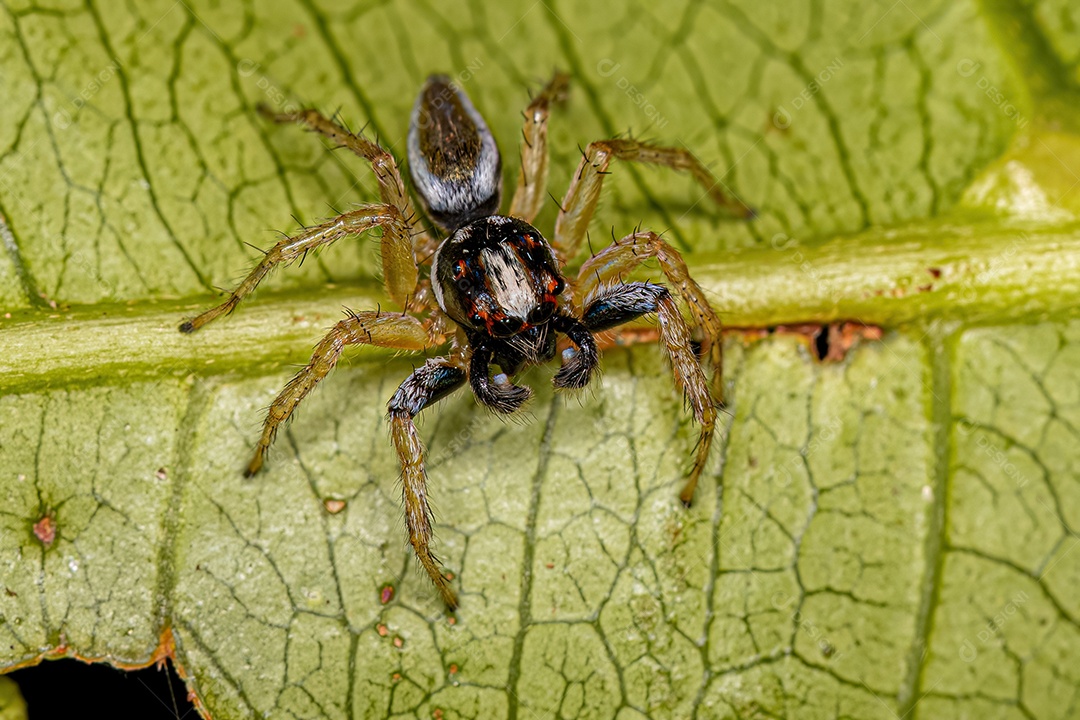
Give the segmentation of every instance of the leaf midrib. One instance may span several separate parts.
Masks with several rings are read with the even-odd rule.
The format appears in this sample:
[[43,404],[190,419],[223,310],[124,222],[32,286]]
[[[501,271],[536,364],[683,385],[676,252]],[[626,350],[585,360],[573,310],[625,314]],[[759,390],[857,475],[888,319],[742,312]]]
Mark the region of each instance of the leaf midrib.
[[[694,256],[692,270],[728,327],[757,328],[784,324],[852,321],[888,327],[937,321],[962,321],[966,326],[1037,320],[1078,314],[1075,298],[1080,296],[1080,233],[1075,225],[1026,233],[990,225],[936,222],[895,230],[876,230],[805,247],[783,239],[769,247],[734,253]],[[5,351],[0,357],[0,387],[5,392],[24,392],[45,387],[124,382],[139,378],[240,371],[247,376],[278,367],[283,362],[306,362],[311,347],[338,318],[342,306],[362,308],[379,306],[384,292],[374,281],[366,281],[353,288],[330,286],[313,291],[269,292],[195,335],[186,337],[176,330],[181,320],[214,303],[210,297],[71,307],[51,312],[25,310],[0,323],[5,339]],[[366,347],[356,358],[385,359],[392,351]],[[647,277],[663,280],[655,269]]]

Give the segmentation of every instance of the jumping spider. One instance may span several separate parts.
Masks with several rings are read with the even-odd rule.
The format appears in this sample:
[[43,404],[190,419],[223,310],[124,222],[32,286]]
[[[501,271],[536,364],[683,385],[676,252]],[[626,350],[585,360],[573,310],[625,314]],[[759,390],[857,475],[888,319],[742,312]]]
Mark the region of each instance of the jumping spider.
[[[223,303],[179,326],[187,334],[232,311],[277,264],[291,262],[341,238],[381,227],[381,257],[386,293],[403,312],[349,311],[318,344],[310,361],[272,402],[246,476],[258,473],[279,427],[336,364],[345,345],[367,344],[420,353],[449,342],[449,354],[427,360],[400,385],[388,404],[391,437],[400,462],[407,530],[413,550],[451,610],[459,601],[431,548],[432,522],[422,444],[412,419],[422,410],[468,382],[478,402],[497,413],[514,413],[528,401],[532,391],[509,380],[524,367],[547,362],[556,356],[558,333],[569,339],[553,383],[558,390],[584,388],[600,362],[594,334],[651,313],[658,315],[660,338],[701,431],[696,456],[680,499],[688,505],[708,456],[721,396],[721,323],[678,253],[654,232],[636,230],[586,260],[573,280],[565,278],[562,271],[578,254],[612,159],[651,163],[689,172],[732,217],[751,217],[751,209],[721,192],[713,175],[688,151],[622,138],[593,142],[585,151],[560,208],[550,243],[531,223],[544,203],[548,170],[547,125],[550,104],[566,96],[569,77],[558,72],[525,110],[520,172],[508,215],[500,215],[501,157],[492,134],[464,91],[440,74],[428,78],[412,109],[407,149],[415,193],[438,233],[425,232],[420,226],[393,156],[373,141],[353,133],[313,109],[282,114],[258,108],[272,122],[301,124],[372,163],[382,203],[364,205],[277,243]],[[714,370],[708,382],[694,350],[691,330],[666,286],[649,282],[623,282],[622,277],[650,258],[656,258],[664,274],[686,303],[699,334],[701,356]],[[431,264],[430,279],[419,277],[418,265]],[[502,371],[491,376],[492,363]]]

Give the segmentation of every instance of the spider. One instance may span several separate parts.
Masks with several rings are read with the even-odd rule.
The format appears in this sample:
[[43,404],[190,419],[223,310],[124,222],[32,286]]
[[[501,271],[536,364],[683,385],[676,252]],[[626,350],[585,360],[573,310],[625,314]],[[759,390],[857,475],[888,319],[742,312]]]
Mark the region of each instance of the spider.
[[[558,391],[586,387],[597,368],[600,354],[595,334],[648,314],[658,316],[660,339],[670,359],[676,383],[682,389],[701,430],[694,461],[679,498],[688,506],[709,454],[721,395],[721,324],[699,285],[691,278],[681,256],[655,232],[636,230],[587,259],[573,280],[564,275],[565,265],[578,255],[612,159],[656,164],[688,172],[730,216],[750,218],[752,210],[718,190],[718,181],[688,150],[621,138],[592,142],[584,153],[560,207],[551,242],[531,224],[543,205],[548,172],[547,125],[551,105],[566,98],[569,77],[558,71],[526,108],[517,186],[506,216],[499,213],[502,190],[501,157],[493,135],[465,92],[446,75],[431,75],[421,89],[411,113],[406,152],[416,195],[437,233],[422,230],[394,157],[380,145],[312,109],[278,114],[261,105],[258,111],[271,122],[301,124],[371,163],[378,183],[381,203],[363,205],[277,243],[223,303],[181,324],[180,331],[190,333],[234,309],[277,264],[290,263],[345,236],[381,228],[381,261],[386,292],[400,311],[350,311],[319,341],[309,363],[290,381],[271,404],[246,475],[258,473],[281,425],[336,364],[345,346],[361,343],[417,353],[449,343],[447,354],[429,359],[404,380],[387,404],[391,438],[400,463],[407,533],[414,552],[451,611],[459,601],[431,547],[432,529],[423,446],[414,423],[415,415],[467,383],[480,404],[499,414],[515,413],[530,399],[531,390],[510,380],[523,368],[561,357],[561,367],[551,380]],[[621,278],[649,258],[656,258],[664,275],[688,306],[699,335],[701,358],[714,369],[707,381],[687,322],[667,286],[651,282],[624,282]],[[418,277],[421,265],[430,265],[430,279]],[[568,340],[560,354],[556,347],[559,334]]]

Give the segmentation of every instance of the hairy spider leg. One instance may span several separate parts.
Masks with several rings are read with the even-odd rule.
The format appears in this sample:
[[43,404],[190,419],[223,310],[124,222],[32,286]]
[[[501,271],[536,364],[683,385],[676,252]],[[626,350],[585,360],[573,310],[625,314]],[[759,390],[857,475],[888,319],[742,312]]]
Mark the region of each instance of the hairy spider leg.
[[603,285],[596,288],[586,300],[581,322],[593,332],[611,328],[650,313],[656,313],[659,320],[661,339],[670,359],[676,384],[683,390],[700,428],[700,435],[695,459],[689,477],[679,496],[684,505],[690,506],[700,476],[705,466],[711,445],[716,421],[716,408],[711,397],[704,373],[692,349],[689,328],[674,299],[666,287],[648,282],[633,282],[623,284]]
[[523,138],[520,150],[521,162],[516,188],[508,214],[531,223],[542,208],[547,198],[548,158],[548,147],[547,143],[549,110],[552,103],[564,101],[568,93],[569,78],[567,74],[556,71],[551,79],[523,112],[525,122],[522,131]]
[[316,346],[310,362],[295,375],[270,405],[261,436],[245,473],[249,478],[262,468],[267,451],[274,441],[279,426],[290,417],[300,403],[335,366],[346,345],[365,344],[410,351],[421,351],[428,345],[428,332],[420,321],[408,315],[378,311],[348,312],[347,317],[336,324]]
[[439,591],[448,609],[452,611],[458,607],[457,596],[441,569],[441,564],[430,548],[432,533],[432,514],[427,496],[427,478],[424,459],[424,448],[412,419],[423,409],[444,397],[462,385],[467,377],[461,359],[449,356],[430,359],[421,367],[415,370],[399,387],[388,404],[392,440],[401,465],[403,501],[410,542],[418,559]]
[[384,248],[382,255],[382,273],[391,297],[404,306],[404,300],[416,294],[416,257],[426,257],[434,252],[438,242],[420,227],[420,219],[410,201],[397,162],[389,151],[360,133],[352,133],[317,110],[310,108],[293,112],[274,112],[261,102],[258,107],[261,116],[276,123],[293,123],[307,126],[309,130],[333,141],[337,148],[346,148],[373,165],[372,170],[379,185],[379,197],[383,203],[399,209],[405,221],[414,251],[406,257],[395,255],[388,257]]
[[265,253],[264,257],[223,303],[182,324],[180,332],[191,333],[224,314],[232,312],[242,299],[251,293],[275,266],[282,263],[290,263],[319,247],[328,245],[345,236],[358,234],[375,227],[383,228],[381,247],[386,288],[392,299],[404,307],[410,294],[415,291],[418,271],[413,259],[409,228],[400,211],[392,205],[376,204],[363,206],[356,210],[345,213],[327,222],[308,228],[298,235],[285,238]]
[[[275,113],[267,105],[259,103],[258,112],[270,121],[281,124],[291,123],[304,125],[311,131],[319,133],[340,147],[346,148],[370,163],[379,186],[380,198],[383,203],[397,207],[408,225],[418,247],[417,255],[422,257],[434,250],[433,239],[418,225],[419,218],[414,209],[404,185],[398,165],[392,154],[360,133],[353,133],[311,107],[294,112]],[[419,249],[433,246],[426,252]]]
[[572,260],[577,254],[597,206],[603,181],[612,159],[660,165],[680,171],[688,171],[725,212],[736,218],[750,218],[754,214],[752,209],[724,192],[720,182],[694,155],[684,148],[658,146],[627,138],[616,138],[591,143],[585,151],[560,207],[552,243],[564,262]]
[[717,404],[723,405],[722,325],[700,286],[691,276],[681,255],[658,235],[650,231],[638,231],[617,240],[586,261],[580,269],[575,287],[578,298],[586,298],[604,284],[620,280],[650,258],[656,257],[665,276],[689,307],[694,325],[700,329],[702,336],[701,354],[711,366],[712,373],[711,390]]

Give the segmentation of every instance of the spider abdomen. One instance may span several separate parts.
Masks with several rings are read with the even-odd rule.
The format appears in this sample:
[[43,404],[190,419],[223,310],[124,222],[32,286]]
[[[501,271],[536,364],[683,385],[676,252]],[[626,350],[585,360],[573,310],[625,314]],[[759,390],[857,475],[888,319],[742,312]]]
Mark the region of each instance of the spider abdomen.
[[429,217],[444,230],[450,232],[478,218],[488,216],[498,211],[501,197],[501,157],[496,143],[482,116],[474,107],[466,94],[445,75],[432,75],[427,81],[418,96],[411,117],[407,146],[409,165],[416,188]]
[[507,216],[490,216],[475,221],[457,230],[441,244],[432,261],[432,284],[437,302],[446,314],[465,328],[498,338],[511,337],[547,323],[558,309],[558,297],[565,285],[553,251],[540,232],[527,223]]

